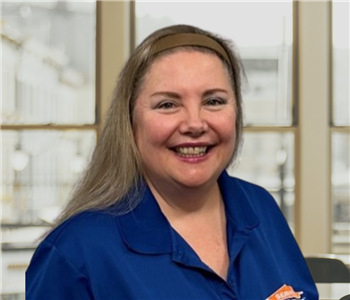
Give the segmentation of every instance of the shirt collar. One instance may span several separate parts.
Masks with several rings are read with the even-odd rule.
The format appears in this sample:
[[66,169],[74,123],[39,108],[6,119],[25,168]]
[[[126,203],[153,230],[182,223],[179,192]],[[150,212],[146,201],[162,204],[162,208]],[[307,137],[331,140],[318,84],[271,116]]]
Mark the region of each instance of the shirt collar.
[[243,231],[245,232],[250,231],[254,228],[260,224],[259,220],[251,204],[251,195],[247,195],[247,187],[243,188],[241,180],[234,178],[230,177],[225,170],[220,176],[218,181],[222,195],[225,205],[227,220],[228,225],[232,227],[236,231]]
[[140,253],[149,254],[153,254],[172,253],[171,228],[170,224],[162,212],[156,200],[148,187],[147,186],[144,192],[142,201],[130,212],[117,218],[121,229],[121,233],[125,243],[133,250]]
[[[142,201],[130,212],[124,215],[118,217],[118,220],[124,242],[135,252],[146,254],[160,254],[171,253],[173,249],[171,233],[173,229],[168,221],[161,211],[159,206],[148,186],[145,190]],[[260,223],[251,206],[246,194],[239,184],[224,171],[221,175],[218,181],[225,204],[227,216],[227,221],[234,231],[250,231]]]

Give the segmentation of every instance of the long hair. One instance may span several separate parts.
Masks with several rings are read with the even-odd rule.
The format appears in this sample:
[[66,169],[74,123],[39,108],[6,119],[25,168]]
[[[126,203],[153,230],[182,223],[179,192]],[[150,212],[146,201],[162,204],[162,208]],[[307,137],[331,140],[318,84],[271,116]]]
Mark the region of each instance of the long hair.
[[[194,33],[204,35],[213,39],[223,47],[229,57],[230,65],[217,52],[211,51],[222,60],[229,74],[236,100],[236,128],[235,147],[231,161],[236,157],[241,143],[243,122],[242,111],[241,80],[243,73],[243,68],[239,56],[229,41],[196,27],[185,25],[175,25],[158,30],[146,38],[135,50],[129,58],[119,76],[111,105],[109,109],[103,131],[87,168],[73,190],[70,200],[56,222],[56,226],[77,213],[88,210],[101,210],[119,204],[127,211],[133,209],[137,204],[140,198],[142,177],[142,169],[139,155],[134,138],[132,117],[135,103],[141,89],[145,75],[156,58],[173,50],[168,50],[156,55],[151,55],[154,44],[160,39],[166,36],[178,33]],[[196,50],[205,51],[202,47],[190,47]]]

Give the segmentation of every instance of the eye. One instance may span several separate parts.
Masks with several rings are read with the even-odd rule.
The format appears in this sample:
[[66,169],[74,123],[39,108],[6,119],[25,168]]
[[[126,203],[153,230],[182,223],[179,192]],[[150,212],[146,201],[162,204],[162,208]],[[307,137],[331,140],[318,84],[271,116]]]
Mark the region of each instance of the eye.
[[216,98],[211,98],[205,101],[205,104],[211,106],[218,106],[226,104],[227,102],[226,100],[218,97],[214,97]]
[[156,108],[157,109],[162,109],[166,110],[171,109],[176,107],[175,103],[174,103],[170,101],[163,101],[157,105]]

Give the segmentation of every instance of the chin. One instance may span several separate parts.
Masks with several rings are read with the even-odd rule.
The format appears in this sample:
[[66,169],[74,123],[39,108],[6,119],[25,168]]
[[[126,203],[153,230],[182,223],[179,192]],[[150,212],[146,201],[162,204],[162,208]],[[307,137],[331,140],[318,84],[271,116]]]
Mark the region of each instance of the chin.
[[178,183],[183,186],[187,188],[198,188],[210,185],[214,185],[217,181],[217,176],[213,177],[193,176],[189,176],[189,178],[183,179],[178,180]]

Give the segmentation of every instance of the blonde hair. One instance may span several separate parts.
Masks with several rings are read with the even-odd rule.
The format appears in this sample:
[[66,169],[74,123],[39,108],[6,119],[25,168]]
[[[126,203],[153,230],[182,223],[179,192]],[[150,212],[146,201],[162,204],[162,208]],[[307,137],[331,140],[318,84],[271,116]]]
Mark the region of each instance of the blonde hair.
[[128,60],[119,76],[115,91],[102,134],[95,149],[88,167],[74,189],[70,200],[56,222],[56,226],[74,215],[87,210],[99,210],[120,204],[121,212],[131,211],[137,205],[143,191],[141,162],[134,138],[133,132],[132,119],[135,102],[142,86],[144,77],[153,61],[158,57],[174,51],[178,51],[179,48],[164,51],[156,54],[152,54],[155,45],[160,39],[169,35],[180,33],[194,33],[209,37],[218,43],[227,53],[230,63],[216,51],[196,46],[182,46],[181,49],[191,48],[197,51],[209,52],[219,56],[228,70],[236,100],[236,136],[235,147],[231,161],[236,157],[241,143],[241,135],[243,122],[242,112],[241,81],[243,70],[241,60],[229,41],[223,39],[213,34],[195,27],[186,25],[175,25],[158,30],[149,36],[137,47]]

